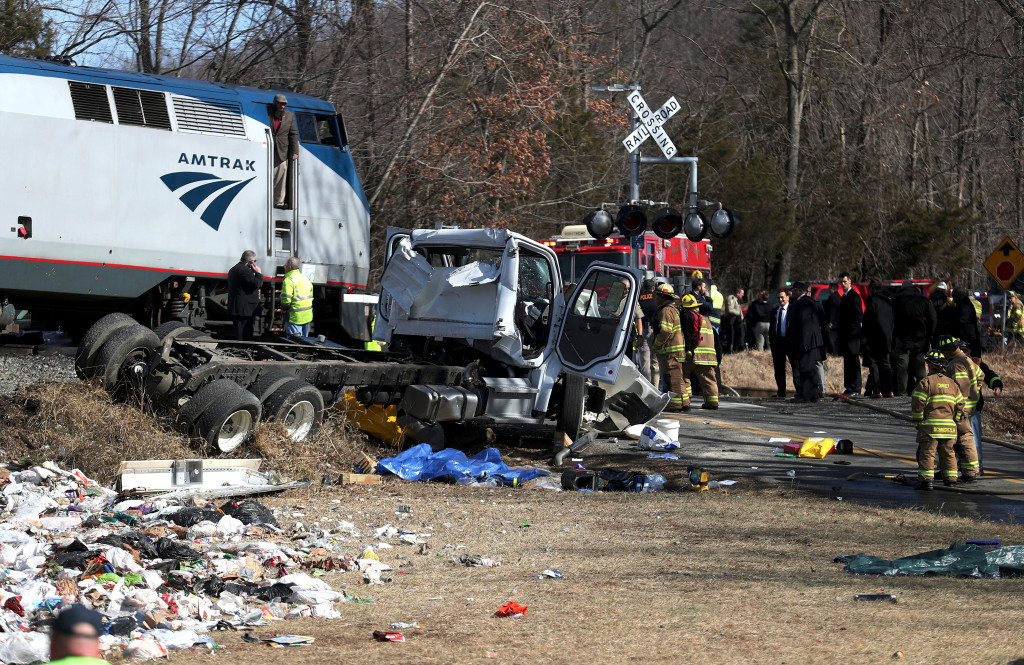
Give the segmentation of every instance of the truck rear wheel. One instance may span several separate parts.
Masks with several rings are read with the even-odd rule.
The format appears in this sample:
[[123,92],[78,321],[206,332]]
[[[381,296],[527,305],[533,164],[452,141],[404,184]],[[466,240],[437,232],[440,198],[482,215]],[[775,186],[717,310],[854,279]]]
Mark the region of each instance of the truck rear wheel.
[[580,437],[582,428],[586,395],[586,378],[580,375],[567,373],[563,376],[564,390],[562,404],[557,420],[557,430],[564,433],[574,442]]
[[95,371],[96,357],[102,346],[117,331],[131,325],[137,325],[135,320],[127,314],[121,313],[111,313],[98,320],[83,336],[76,351],[75,364],[76,372],[80,379],[85,380],[93,377]]
[[140,325],[136,324],[116,330],[99,350],[95,358],[93,372],[94,376],[101,378],[101,386],[110,393],[120,393],[141,385],[153,349],[159,345],[159,340],[153,331]]
[[[192,329],[188,325],[180,321],[175,320],[166,322],[153,329],[154,333],[159,337],[161,344],[162,344],[172,332],[185,328]],[[179,335],[173,335],[176,337]]]
[[229,452],[239,447],[249,439],[262,413],[260,402],[252,393],[232,383],[234,390],[227,391],[212,402],[198,419],[194,428],[197,435],[205,440],[209,446],[221,452]]
[[299,379],[292,379],[279,387],[274,393],[264,400],[264,413],[268,420],[273,420],[283,424],[290,439],[294,442],[302,441],[316,426],[322,418],[324,406],[323,397],[317,388]]
[[263,403],[285,384],[296,379],[294,375],[279,369],[270,369],[257,378],[250,388],[251,392]]
[[189,401],[180,408],[175,416],[175,422],[179,429],[187,434],[192,434],[193,427],[198,419],[216,399],[232,392],[238,386],[232,380],[222,378],[213,381],[203,386],[196,391]]

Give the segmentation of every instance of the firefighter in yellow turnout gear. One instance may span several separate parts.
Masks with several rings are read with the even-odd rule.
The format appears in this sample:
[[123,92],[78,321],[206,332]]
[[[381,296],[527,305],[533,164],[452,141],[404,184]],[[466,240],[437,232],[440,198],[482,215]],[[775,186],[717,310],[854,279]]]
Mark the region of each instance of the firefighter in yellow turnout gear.
[[700,315],[697,311],[701,304],[692,294],[686,294],[681,301],[683,310],[682,321],[682,333],[686,348],[686,358],[683,368],[683,379],[686,391],[685,403],[687,404],[692,392],[689,382],[690,373],[696,373],[704,400],[702,409],[717,409],[719,405],[718,384],[716,376],[717,358],[715,347],[715,338],[711,323],[707,317]]
[[984,383],[984,374],[978,365],[962,351],[962,340],[951,336],[944,336],[938,340],[938,346],[947,362],[945,374],[955,381],[965,401],[963,412],[965,417],[957,423],[957,441],[954,451],[960,459],[960,481],[966,483],[974,481],[978,474],[980,465],[974,439],[970,418],[977,408],[981,393],[981,387]]
[[656,336],[651,350],[656,354],[660,374],[672,396],[665,411],[674,412],[689,410],[689,386],[684,384],[682,363],[685,355],[685,349],[680,324],[680,313],[676,303],[678,298],[670,284],[662,283],[655,290],[657,308],[656,323]]
[[944,484],[951,485],[956,482],[957,475],[956,460],[953,446],[957,436],[957,423],[962,419],[965,401],[955,381],[944,373],[948,362],[939,351],[931,351],[925,357],[929,375],[920,381],[912,394],[911,405],[913,422],[917,428],[918,489],[928,491],[933,490],[935,457],[938,450],[940,468],[942,472]]

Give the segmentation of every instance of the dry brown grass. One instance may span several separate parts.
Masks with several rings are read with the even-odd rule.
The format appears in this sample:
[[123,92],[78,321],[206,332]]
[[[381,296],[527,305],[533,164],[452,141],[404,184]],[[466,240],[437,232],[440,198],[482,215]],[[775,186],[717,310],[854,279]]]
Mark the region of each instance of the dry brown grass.
[[[265,646],[243,644],[238,633],[215,634],[231,663],[261,665],[268,657],[285,664],[316,662],[371,662],[375,664],[499,662],[571,664],[590,662],[678,663],[693,660],[736,663],[879,663],[900,649],[912,663],[1005,663],[1021,656],[1019,604],[1024,579],[983,580],[946,578],[853,576],[831,561],[836,555],[865,552],[889,558],[912,554],[972,538],[1001,538],[1005,544],[1024,542],[1024,527],[943,516],[912,509],[888,510],[837,502],[789,491],[757,489],[745,481],[730,491],[649,495],[471,488],[393,481],[382,486],[333,488],[313,494],[292,494],[267,500],[304,522],[330,527],[341,519],[353,521],[364,533],[386,523],[417,531],[431,530],[429,555],[419,556],[410,545],[377,551],[399,571],[391,585],[359,586],[356,573],[329,573],[328,582],[372,604],[340,603],[341,621],[309,619],[273,625],[258,631],[313,635],[317,642],[306,648],[269,652]],[[421,623],[423,629],[405,630],[406,644],[375,643],[370,635],[396,621]],[[464,568],[450,562],[453,553],[479,554],[502,561],[498,568]],[[493,611],[511,599],[530,608],[522,619],[493,619]],[[853,603],[853,593],[897,593],[898,604]],[[172,660],[197,664],[209,661],[204,653],[178,653]],[[538,580],[533,577],[548,567],[564,571],[564,580]],[[342,545],[344,553],[356,554],[362,540]],[[412,507],[407,518],[395,513],[399,504]]]
[[170,418],[135,400],[117,404],[95,383],[46,383],[28,387],[15,397],[0,397],[0,453],[5,461],[28,461],[53,460],[68,468],[77,467],[101,484],[111,484],[115,480],[118,463],[125,460],[260,457],[266,460],[263,471],[279,471],[292,478],[317,480],[349,468],[366,446],[365,437],[333,410],[328,410],[323,425],[303,442],[293,443],[287,439],[281,426],[273,423],[259,423],[251,443],[227,454],[214,453],[174,429]]

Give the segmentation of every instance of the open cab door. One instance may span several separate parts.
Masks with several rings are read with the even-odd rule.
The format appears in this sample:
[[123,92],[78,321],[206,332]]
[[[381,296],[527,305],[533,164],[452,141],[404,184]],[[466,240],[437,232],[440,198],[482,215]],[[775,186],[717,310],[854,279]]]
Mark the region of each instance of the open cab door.
[[640,271],[606,263],[597,262],[588,267],[572,294],[566,300],[556,342],[556,353],[564,368],[568,371],[605,383],[615,383],[630,339],[632,321],[637,304],[640,279]]
[[[395,307],[395,297],[391,295],[392,290],[398,289],[397,297],[401,300],[411,302],[417,293],[406,293],[408,282],[399,278],[407,273],[418,272],[425,260],[421,257],[412,255],[408,251],[403,253],[400,249],[403,240],[407,241],[411,238],[412,230],[388,226],[386,238],[384,268],[376,310],[372,337],[374,341],[386,343],[390,341],[392,327],[388,325]],[[401,258],[396,262],[395,271],[398,275],[393,274],[390,279],[386,279],[392,258],[397,255]],[[427,280],[422,278],[418,281],[412,278],[412,284],[417,284],[420,290]],[[427,275],[429,278],[429,265]]]

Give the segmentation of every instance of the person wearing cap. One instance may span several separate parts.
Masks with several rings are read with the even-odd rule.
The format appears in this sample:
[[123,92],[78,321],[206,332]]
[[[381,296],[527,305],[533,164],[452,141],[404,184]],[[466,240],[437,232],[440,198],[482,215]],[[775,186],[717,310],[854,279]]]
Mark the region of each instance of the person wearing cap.
[[1010,290],[1007,294],[1009,295],[1006,324],[1006,331],[1010,339],[1021,340],[1024,336],[1024,305],[1016,292]]
[[683,365],[683,380],[686,391],[686,403],[692,392],[689,381],[690,374],[695,374],[700,384],[703,400],[702,409],[717,409],[719,404],[718,381],[716,375],[718,360],[716,353],[715,335],[709,318],[698,313],[701,304],[693,294],[686,294],[681,301],[683,312],[681,319],[682,334],[686,347],[685,361]]
[[685,357],[685,346],[680,325],[680,312],[676,305],[678,298],[670,284],[662,283],[657,285],[655,292],[657,311],[655,319],[656,334],[652,348],[657,359],[661,379],[671,394],[671,398],[665,411],[679,412],[688,410],[690,401],[689,386],[684,384],[682,363]]
[[86,608],[80,604],[74,604],[59,613],[53,622],[50,640],[50,663],[54,665],[109,665],[100,656],[101,652],[99,638],[103,632],[102,617],[98,612]]
[[274,163],[273,180],[274,202],[275,208],[285,209],[289,207],[288,194],[288,178],[289,164],[298,159],[299,145],[297,128],[294,114],[287,110],[287,97],[282,94],[276,94],[271,105],[269,121],[274,141]]
[[981,393],[981,387],[985,380],[983,372],[961,349],[962,340],[951,336],[945,336],[939,339],[938,347],[947,362],[945,374],[955,381],[965,401],[963,410],[964,418],[957,423],[957,442],[954,450],[961,459],[961,481],[967,483],[976,479],[980,465],[972,427],[971,418],[977,409]]
[[919,382],[911,396],[912,419],[917,429],[918,489],[928,491],[933,490],[935,457],[937,452],[945,486],[956,484],[957,474],[956,459],[953,447],[957,437],[957,422],[963,419],[964,399],[955,381],[944,373],[947,362],[942,353],[936,350],[928,353],[925,359],[929,374]]
[[910,279],[904,281],[901,288],[893,298],[894,322],[895,394],[911,394],[919,381],[927,375],[923,356],[928,350],[936,325],[936,315],[935,308],[931,301],[921,293]]

